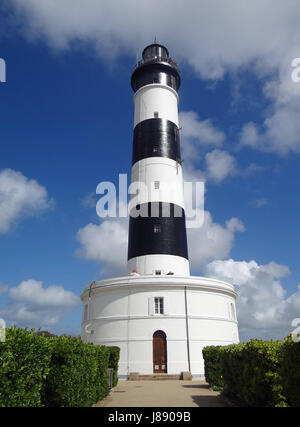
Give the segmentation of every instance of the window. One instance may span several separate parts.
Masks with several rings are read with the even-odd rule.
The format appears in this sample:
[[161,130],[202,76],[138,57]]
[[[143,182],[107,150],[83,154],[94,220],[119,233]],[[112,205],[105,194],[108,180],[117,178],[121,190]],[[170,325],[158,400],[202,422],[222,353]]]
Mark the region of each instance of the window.
[[158,112],[154,112],[154,118],[158,118],[159,117],[159,113]]
[[159,149],[158,145],[154,145],[153,148],[153,153],[158,153],[159,151]]
[[152,296],[148,298],[148,310],[149,316],[153,316],[162,315],[166,316],[169,315],[169,298],[166,296],[159,296],[161,297],[156,296]]
[[159,189],[160,187],[160,182],[158,181],[154,181],[154,187],[155,189]]
[[161,270],[155,270],[155,275],[161,275]]
[[157,314],[164,314],[164,298],[162,297],[155,297],[154,300],[154,313]]
[[231,317],[231,319],[235,320],[235,315],[234,304],[232,303],[230,303]]
[[230,320],[236,320],[236,316],[234,304],[232,303],[228,303],[228,307],[229,317]]
[[84,312],[83,319],[84,321],[88,320],[88,304],[85,304],[84,307]]
[[161,231],[161,225],[159,224],[154,224],[154,233],[160,233]]

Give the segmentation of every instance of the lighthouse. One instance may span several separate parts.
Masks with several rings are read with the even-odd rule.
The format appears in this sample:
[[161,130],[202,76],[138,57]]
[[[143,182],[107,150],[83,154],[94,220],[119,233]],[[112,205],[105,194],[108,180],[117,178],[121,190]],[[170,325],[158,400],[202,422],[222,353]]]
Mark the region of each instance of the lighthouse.
[[169,56],[168,50],[164,46],[157,44],[153,44],[143,49],[142,60],[137,65],[132,74],[131,85],[134,92],[134,126],[132,168],[132,183],[139,183],[142,188],[132,207],[135,215],[130,214],[128,256],[128,272],[136,271],[142,275],[153,274],[157,275],[170,274],[189,276],[189,266],[184,209],[182,172],[180,148],[178,114],[178,91],[180,84],[180,75],[176,64]]
[[83,304],[82,340],[98,345],[120,346],[119,378],[129,378],[131,373],[138,373],[142,375],[169,374],[180,376],[182,372],[190,372],[193,378],[204,377],[203,347],[210,345],[225,345],[239,342],[236,311],[236,293],[232,284],[215,279],[190,275],[183,186],[182,162],[180,147],[180,126],[178,117],[179,91],[181,80],[178,66],[169,55],[168,48],[155,42],[143,50],[141,59],[134,68],[131,79],[131,86],[134,92],[134,114],[132,160],[129,211],[129,220],[127,276],[95,281],[86,286],[81,296]]

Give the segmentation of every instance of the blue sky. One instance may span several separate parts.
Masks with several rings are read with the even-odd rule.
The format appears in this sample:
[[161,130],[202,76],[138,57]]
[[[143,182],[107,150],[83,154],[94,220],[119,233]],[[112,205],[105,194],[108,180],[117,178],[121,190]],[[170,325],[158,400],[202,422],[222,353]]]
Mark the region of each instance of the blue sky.
[[[105,1],[105,10],[93,3],[74,2],[72,12],[68,16],[69,0],[58,3],[14,0],[0,7],[0,55],[7,63],[7,82],[0,84],[0,284],[0,316],[10,323],[43,328],[59,333],[80,333],[81,307],[78,297],[86,284],[110,275],[121,274],[126,262],[122,257],[125,249],[126,220],[115,220],[114,234],[110,235],[109,220],[100,222],[95,210],[97,184],[102,181],[118,182],[118,173],[130,173],[133,124],[133,106],[130,79],[136,56],[154,37],[167,46],[173,59],[179,63],[182,80],[180,92],[181,141],[186,175],[206,180],[205,209],[208,215],[203,230],[189,237],[192,273],[208,275],[233,282],[241,289],[238,307],[242,340],[250,337],[273,338],[285,336],[291,329],[291,321],[300,316],[299,275],[299,161],[300,143],[299,104],[300,84],[291,81],[291,60],[297,56],[297,41],[300,37],[295,20],[300,13],[299,5],[295,1],[276,2],[270,11],[270,19],[264,18],[262,12],[271,5],[271,1],[254,2],[243,10],[230,0],[227,7],[235,11],[236,19],[231,26],[229,14],[222,14],[214,2],[191,2],[194,12],[181,19],[180,3],[172,10],[174,24],[181,22],[181,36],[176,35],[171,24],[166,25],[167,5],[163,5],[159,18],[151,25],[143,19],[149,13],[150,1],[142,5],[129,1],[122,20],[116,6]],[[136,22],[127,12],[131,7],[136,9]],[[92,234],[85,228],[93,223]],[[218,31],[209,23],[218,22]],[[199,25],[192,25],[196,15]],[[11,192],[4,191],[9,183]],[[266,40],[258,39],[262,33]]]

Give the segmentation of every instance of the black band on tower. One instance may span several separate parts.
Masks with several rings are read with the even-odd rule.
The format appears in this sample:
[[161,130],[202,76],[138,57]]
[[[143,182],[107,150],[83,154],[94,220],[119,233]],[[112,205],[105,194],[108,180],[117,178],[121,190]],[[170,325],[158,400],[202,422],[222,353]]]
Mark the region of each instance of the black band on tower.
[[162,84],[166,85],[178,91],[180,84],[180,77],[178,71],[167,63],[165,64],[161,62],[155,62],[151,63],[147,62],[146,64],[138,67],[133,73],[131,80],[131,84],[132,88],[135,92],[142,87],[152,83]]
[[179,130],[176,124],[167,119],[155,118],[143,120],[143,121],[135,126],[134,133],[132,165],[141,160],[150,157],[163,157],[172,159],[181,162],[180,149],[180,145]]
[[[143,217],[139,216],[134,218],[130,215],[129,227],[128,260],[135,257],[147,255],[160,254],[179,256],[188,259],[188,253],[184,210],[177,205],[160,202],[151,202],[140,206],[142,212],[148,209],[149,217]],[[157,217],[151,216],[151,209],[159,213]],[[170,215],[165,217],[163,212],[169,209]],[[177,216],[180,211],[182,216]]]

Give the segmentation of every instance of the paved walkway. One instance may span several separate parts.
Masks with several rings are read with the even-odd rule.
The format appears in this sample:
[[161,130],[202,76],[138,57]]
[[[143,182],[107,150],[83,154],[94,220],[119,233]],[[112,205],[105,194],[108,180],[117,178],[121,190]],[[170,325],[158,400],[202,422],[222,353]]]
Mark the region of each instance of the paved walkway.
[[154,381],[135,381],[119,380],[118,385],[113,389],[108,397],[94,405],[97,407],[223,407],[228,405],[222,398],[219,392],[215,392],[209,389],[208,385],[203,380],[187,381],[172,380]]

